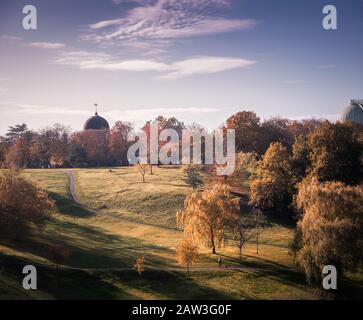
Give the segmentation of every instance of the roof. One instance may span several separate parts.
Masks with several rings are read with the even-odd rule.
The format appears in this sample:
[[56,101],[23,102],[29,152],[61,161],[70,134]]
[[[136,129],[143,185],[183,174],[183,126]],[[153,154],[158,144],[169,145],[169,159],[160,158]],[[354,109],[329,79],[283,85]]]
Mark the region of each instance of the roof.
[[99,113],[96,112],[95,115],[90,118],[85,122],[84,126],[84,130],[109,130],[110,128],[109,124],[106,119],[105,119],[97,114]]
[[350,106],[347,107],[343,112],[341,120],[344,122],[351,122],[358,123],[362,125],[363,125],[363,100],[352,100]]

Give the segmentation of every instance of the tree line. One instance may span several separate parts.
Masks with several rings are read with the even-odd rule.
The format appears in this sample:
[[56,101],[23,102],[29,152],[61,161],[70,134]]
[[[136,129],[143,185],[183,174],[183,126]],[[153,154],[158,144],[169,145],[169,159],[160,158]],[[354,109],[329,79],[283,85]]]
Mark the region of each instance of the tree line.
[[[22,168],[78,167],[128,166],[127,153],[130,144],[127,140],[128,133],[136,130],[129,122],[117,121],[110,131],[102,131],[92,130],[76,132],[72,132],[70,128],[62,124],[56,124],[37,131],[30,130],[26,124],[21,124],[10,127],[4,137],[0,137],[0,166],[5,167],[16,166]],[[254,112],[244,111],[236,114],[226,120],[224,127],[236,130],[236,152],[255,152],[258,156],[262,156],[272,142],[282,142],[290,151],[297,136],[306,135],[321,125],[323,121],[311,119],[299,122],[280,118],[272,118],[263,122]],[[160,116],[152,121],[148,121],[141,129],[150,137],[150,126],[152,122],[159,122],[160,130],[167,129],[173,129],[180,133],[180,138],[183,129],[198,129],[202,130],[202,126],[195,123],[186,125],[174,117],[168,118]]]
[[[177,214],[178,226],[185,232],[179,255],[192,255],[199,243],[209,246],[215,254],[216,248],[231,239],[239,249],[241,258],[244,242],[255,238],[258,252],[258,238],[267,215],[277,215],[296,223],[295,237],[289,245],[290,251],[298,265],[305,274],[309,284],[321,283],[323,267],[329,265],[336,266],[341,279],[345,271],[355,271],[362,266],[363,258],[363,180],[363,126],[351,123],[335,123],[323,122],[314,129],[309,129],[295,137],[294,143],[290,145],[284,141],[272,142],[262,156],[256,152],[256,145],[246,149],[245,135],[237,135],[241,148],[250,152],[240,152],[236,158],[236,170],[233,175],[224,179],[212,180],[210,185],[187,196],[183,210]],[[249,206],[242,207],[232,195],[232,188],[243,185],[248,180]],[[193,167],[184,169],[186,172],[197,169]],[[187,174],[186,177],[193,181],[193,175]],[[240,130],[245,130],[245,126],[239,125]]]

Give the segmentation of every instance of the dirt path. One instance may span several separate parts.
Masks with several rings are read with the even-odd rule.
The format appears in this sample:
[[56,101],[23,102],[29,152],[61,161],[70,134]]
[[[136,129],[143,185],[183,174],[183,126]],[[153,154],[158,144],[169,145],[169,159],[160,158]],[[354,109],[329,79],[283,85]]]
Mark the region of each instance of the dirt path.
[[152,227],[169,230],[178,232],[182,232],[178,229],[165,226],[158,225],[150,223],[142,222],[138,221],[128,218],[123,217],[119,215],[110,213],[106,213],[103,211],[90,208],[87,204],[83,203],[79,198],[75,190],[75,180],[72,172],[68,170],[69,171],[65,171],[65,172],[69,178],[69,190],[73,200],[78,206],[85,210],[95,214],[100,213],[101,213],[106,216],[123,221],[136,224],[136,225],[140,225]]

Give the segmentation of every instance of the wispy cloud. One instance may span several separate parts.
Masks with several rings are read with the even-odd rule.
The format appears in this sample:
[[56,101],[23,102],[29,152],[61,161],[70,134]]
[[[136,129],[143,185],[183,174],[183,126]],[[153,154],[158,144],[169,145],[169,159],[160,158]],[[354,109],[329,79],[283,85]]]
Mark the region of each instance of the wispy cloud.
[[[102,112],[102,116],[115,121],[120,120],[136,122],[145,121],[152,119],[160,115],[169,116],[179,116],[194,115],[192,116],[210,114],[220,112],[220,109],[216,108],[194,108],[173,107],[169,108],[144,108],[112,109]],[[50,115],[77,116],[87,118],[90,114],[90,110],[78,109],[71,109],[66,107],[43,105],[24,104],[11,101],[8,102],[0,103],[0,111],[8,116],[17,116],[21,115],[26,116]]]
[[300,121],[308,119],[319,119],[328,120],[332,122],[335,122],[339,120],[341,116],[340,114],[316,114],[314,115],[310,115],[295,117],[289,117],[289,119],[293,120]]
[[162,115],[168,117],[174,116],[179,117],[185,117],[186,115],[190,115],[194,116],[201,115],[211,114],[220,112],[220,109],[216,108],[147,108],[143,109],[113,110],[103,112],[104,116],[115,120],[119,119],[123,119],[127,121],[136,122],[145,121],[156,118],[157,116]]
[[258,22],[252,19],[228,19],[220,15],[218,9],[230,7],[230,0],[156,0],[154,1],[138,1],[141,5],[129,11],[126,16],[116,19],[99,21],[90,25],[88,31],[80,36],[81,39],[94,42],[103,43],[117,43],[121,42],[127,44],[138,42],[144,43],[147,42],[155,45],[155,40],[166,40],[171,41],[176,39],[200,36],[254,28]]
[[82,69],[89,69],[113,71],[146,72],[153,71],[159,73],[158,78],[171,79],[180,78],[193,75],[210,74],[217,73],[234,69],[241,69],[246,68],[256,63],[256,61],[246,59],[225,57],[217,57],[203,56],[169,63],[153,60],[143,60],[139,59],[131,60],[118,60],[107,54],[102,52],[92,53],[85,51],[75,51],[73,52],[63,52],[60,56],[56,58],[56,63],[66,65],[71,65],[76,66]]
[[169,67],[169,72],[168,72],[160,77],[169,79],[185,77],[186,76],[206,74],[212,74],[226,71],[236,69],[241,69],[246,68],[256,63],[256,61],[249,60],[245,59],[224,57],[212,57],[207,56],[203,57],[199,57],[185,60],[173,63]]
[[44,49],[60,49],[65,47],[65,44],[61,43],[49,42],[32,42],[28,44],[30,47],[34,47]]
[[18,42],[22,41],[22,38],[15,36],[4,35],[0,37],[2,38],[0,39],[10,42]]
[[26,104],[9,101],[10,102],[4,102],[0,103],[0,109],[4,114],[9,115],[49,115],[53,114],[58,115],[88,115],[90,111],[84,110],[71,109],[67,108],[54,106]]

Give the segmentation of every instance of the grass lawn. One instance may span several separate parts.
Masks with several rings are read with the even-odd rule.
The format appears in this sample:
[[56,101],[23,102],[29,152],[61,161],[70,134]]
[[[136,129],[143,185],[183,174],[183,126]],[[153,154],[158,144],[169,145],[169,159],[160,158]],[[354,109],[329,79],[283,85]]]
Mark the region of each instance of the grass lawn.
[[[56,208],[45,228],[41,233],[35,231],[25,240],[20,242],[6,241],[0,238],[0,298],[39,299],[194,299],[318,299],[313,289],[305,285],[304,278],[294,267],[291,257],[284,246],[291,237],[292,229],[273,221],[263,235],[265,244],[260,245],[260,254],[256,254],[255,246],[252,242],[246,245],[242,263],[238,258],[238,250],[233,247],[220,248],[218,253],[223,257],[224,266],[239,270],[217,269],[217,257],[211,254],[209,249],[201,249],[201,256],[192,273],[191,278],[187,278],[184,270],[177,265],[175,258],[175,248],[183,235],[176,230],[148,225],[153,224],[170,227],[175,223],[175,212],[182,207],[184,196],[193,190],[184,184],[179,169],[154,168],[154,175],[146,177],[146,184],[129,168],[121,168],[110,171],[106,169],[79,169],[73,170],[76,180],[76,190],[81,200],[92,207],[102,209],[97,213],[92,213],[75,205],[71,199],[69,192],[68,178],[62,170],[27,170],[23,172],[24,176],[47,189],[56,201]],[[58,273],[48,258],[48,246],[53,243],[64,243],[73,253]],[[25,292],[21,286],[22,277],[21,270],[26,263],[38,265],[39,291]],[[141,277],[132,269],[136,259],[141,256],[145,256],[145,272]],[[130,219],[148,224],[136,223],[122,218]],[[280,235],[276,235],[274,230],[279,230]]]

